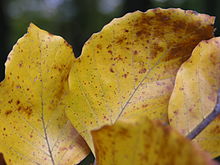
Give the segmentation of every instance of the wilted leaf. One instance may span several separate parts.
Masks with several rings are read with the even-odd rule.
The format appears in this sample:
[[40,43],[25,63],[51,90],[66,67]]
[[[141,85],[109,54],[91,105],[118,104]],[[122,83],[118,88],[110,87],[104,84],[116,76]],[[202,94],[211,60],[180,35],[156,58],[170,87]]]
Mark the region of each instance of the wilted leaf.
[[70,106],[66,110],[68,116],[73,124],[86,140],[93,150],[93,146],[90,131],[91,129],[98,128],[104,124],[113,123],[121,116],[126,117],[135,113],[147,113],[148,117],[152,119],[159,119],[165,122],[168,122],[167,113],[168,101],[172,90],[176,73],[179,67],[190,55],[193,49],[201,40],[212,38],[214,17],[196,13],[192,11],[186,11],[179,9],[159,9],[148,10],[144,13],[139,11],[128,14],[121,18],[115,19],[98,33],[93,35],[83,48],[81,56],[73,65],[70,75],[69,84],[70,82],[70,95],[66,103]]
[[29,164],[60,164],[73,164],[78,162],[86,156],[89,150],[82,138],[71,125],[65,115],[65,106],[59,103],[68,88],[68,84],[67,80],[73,60],[73,55],[71,47],[67,44],[65,40],[60,37],[49,34],[42,30],[38,29],[35,25],[31,24],[26,35],[19,40],[9,55],[6,64],[6,76],[4,81],[0,83],[0,118],[1,122],[0,127],[0,151],[3,153],[7,163],[19,165]]
[[[214,108],[216,103],[218,90],[220,87],[220,38],[218,37],[207,41],[203,41],[193,50],[192,57],[183,64],[178,72],[176,79],[175,86],[174,90],[171,97],[169,105],[169,116],[170,124],[174,127],[178,129],[182,134],[187,135],[195,128],[212,112]],[[198,142],[204,149],[208,151],[214,156],[220,156],[220,115],[193,140]]]
[[111,126],[106,126],[96,131],[92,131],[92,133],[97,161],[97,165],[105,165],[109,164],[120,165],[124,164],[129,165],[195,165],[203,165],[214,164],[209,157],[198,148],[192,145],[190,141],[181,136],[176,132],[171,129],[170,127],[166,127],[158,123],[153,123],[147,118],[142,116],[140,117],[134,117],[128,120],[116,122],[116,124]]

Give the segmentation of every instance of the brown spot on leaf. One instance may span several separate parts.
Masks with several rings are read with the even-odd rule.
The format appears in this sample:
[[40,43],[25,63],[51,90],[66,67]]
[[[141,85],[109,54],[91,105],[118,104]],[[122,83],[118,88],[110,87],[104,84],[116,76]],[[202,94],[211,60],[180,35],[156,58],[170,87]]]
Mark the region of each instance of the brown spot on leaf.
[[126,39],[127,41],[127,37],[125,36],[120,36],[122,37],[118,37],[116,40],[117,45],[118,44],[122,44]]
[[102,45],[98,44],[97,45],[96,47],[100,50],[102,49]]
[[67,73],[66,75],[62,75],[61,80],[61,82],[64,82],[68,80],[69,75]]
[[186,22],[183,20],[177,20],[176,22],[175,20],[172,27],[174,32],[178,32],[183,29],[184,29],[185,26],[186,28]]
[[[181,43],[177,45],[171,49],[163,60],[165,61],[169,61],[176,58],[181,57],[183,60],[184,62],[189,56],[189,54],[190,56],[192,51],[194,47],[195,45],[196,47],[197,42],[196,44],[193,42],[189,42],[187,43]],[[193,44],[194,46],[192,46]]]
[[16,102],[17,105],[21,103],[20,102],[18,99]]
[[60,99],[64,92],[64,86],[63,85],[58,88],[60,89],[57,89],[54,95],[54,97]]
[[112,54],[112,51],[110,50],[109,49],[108,53]]
[[217,65],[218,63],[218,59],[217,58],[219,57],[214,54],[211,54],[209,60],[210,58],[210,62],[214,65]]
[[139,70],[139,73],[142,74],[146,72],[146,68],[141,68],[143,69]]
[[136,31],[136,36],[139,37],[143,34],[145,33],[143,32],[145,31],[141,30],[137,32]]
[[18,65],[19,67],[23,67],[21,66],[24,64],[20,63]]
[[12,113],[12,110],[9,110],[5,112],[6,117],[7,116]]
[[164,23],[165,23],[170,20],[170,17],[167,15],[170,14],[166,12],[162,12],[159,8],[157,8],[153,11],[155,12],[155,17],[157,20],[158,21]]
[[156,56],[159,54],[157,53],[163,52],[164,48],[163,50],[163,47],[160,46],[156,43],[155,42],[152,46],[150,54],[150,58],[152,59],[157,57]]
[[138,53],[138,51],[136,50],[132,52],[134,53],[132,54],[137,55]]
[[124,128],[121,128],[118,133],[123,136],[126,137],[130,138],[132,136],[130,135],[128,130]]
[[146,108],[148,105],[149,104],[146,104],[142,105],[142,108]]
[[17,109],[18,111],[24,113],[29,117],[32,113],[32,107],[30,106],[26,106],[20,105]]
[[122,77],[127,78],[127,74],[123,74]]
[[123,59],[120,55],[114,58],[113,59],[113,60],[118,61],[122,61]]

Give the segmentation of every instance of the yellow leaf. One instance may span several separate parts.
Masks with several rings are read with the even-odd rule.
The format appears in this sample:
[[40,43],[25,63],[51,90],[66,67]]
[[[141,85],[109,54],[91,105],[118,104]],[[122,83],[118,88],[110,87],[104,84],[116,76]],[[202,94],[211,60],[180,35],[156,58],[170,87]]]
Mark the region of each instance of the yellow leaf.
[[181,136],[170,128],[155,122],[151,122],[148,118],[142,116],[140,117],[134,117],[127,120],[117,122],[111,126],[105,126],[98,130],[92,132],[95,149],[97,165],[105,165],[109,164],[120,165],[126,164],[127,165],[193,165],[210,165],[214,163],[210,158],[197,147],[193,146],[190,141]]
[[74,57],[71,48],[62,37],[52,35],[47,32],[42,30],[31,24],[26,35],[20,39],[18,41],[9,55],[6,64],[6,76],[4,81],[0,83],[0,142],[0,151],[4,154],[7,164],[25,165],[36,164],[52,164],[67,165],[77,163],[86,156],[89,150],[82,138],[71,125],[65,114],[65,106],[60,103],[68,88],[68,84],[67,80]]
[[121,18],[115,19],[98,33],[93,35],[86,43],[83,48],[81,56],[74,63],[70,73],[69,83],[70,85],[70,92],[66,104],[70,107],[66,109],[68,117],[76,128],[86,140],[93,151],[93,146],[90,131],[105,124],[113,123],[120,117],[126,117],[138,113],[147,113],[148,117],[152,119],[159,119],[165,122],[168,122],[167,112],[168,102],[173,86],[176,73],[179,67],[190,55],[193,49],[201,40],[211,38],[213,34],[213,29],[214,17],[189,11],[185,11],[180,9],[162,9],[158,8],[144,12],[138,12],[130,13]]
[[[213,38],[207,41],[202,41],[193,51],[191,58],[183,64],[178,72],[176,79],[174,90],[171,97],[169,105],[169,118],[171,126],[177,128],[182,134],[187,135],[203,121],[213,110],[215,106],[217,99],[217,93],[220,86],[220,37],[216,37],[218,38]],[[220,155],[220,115],[193,140],[197,142],[206,150],[210,152],[214,157]]]

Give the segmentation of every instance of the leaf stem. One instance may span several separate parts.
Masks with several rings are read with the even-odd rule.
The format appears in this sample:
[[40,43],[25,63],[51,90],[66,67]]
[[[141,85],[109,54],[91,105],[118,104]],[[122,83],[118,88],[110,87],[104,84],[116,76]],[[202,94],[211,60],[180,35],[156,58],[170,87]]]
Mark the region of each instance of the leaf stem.
[[217,101],[216,105],[213,111],[205,118],[204,118],[202,122],[190,132],[188,133],[186,137],[192,140],[193,139],[201,133],[199,132],[201,132],[216,118],[219,114],[220,116],[220,89],[218,93]]

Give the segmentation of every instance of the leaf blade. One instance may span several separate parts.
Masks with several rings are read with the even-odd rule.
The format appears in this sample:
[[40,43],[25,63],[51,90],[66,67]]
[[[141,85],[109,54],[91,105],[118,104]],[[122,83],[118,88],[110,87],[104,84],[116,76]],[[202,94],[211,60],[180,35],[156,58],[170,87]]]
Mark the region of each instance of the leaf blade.
[[3,153],[7,163],[24,164],[55,164],[65,155],[73,154],[73,157],[63,160],[61,164],[67,164],[76,163],[83,159],[89,151],[85,143],[72,126],[66,117],[64,111],[65,107],[61,102],[63,96],[66,92],[68,88],[67,78],[73,61],[73,56],[72,49],[67,45],[65,40],[60,37],[48,33],[31,24],[26,35],[19,40],[10,53],[6,65],[6,77],[0,85],[1,104],[0,107],[1,112],[0,119],[3,123],[0,127],[1,131],[0,138],[2,142],[0,148]]
[[[194,50],[190,59],[183,64],[178,72],[174,89],[170,100],[168,113],[169,113],[170,124],[174,127],[178,129],[184,135],[188,134],[210,115],[214,109],[217,102],[217,96],[220,85],[219,68],[219,36],[206,41],[202,41]],[[211,153],[214,157],[219,155],[220,153],[219,147],[215,147],[220,146],[220,142],[218,139],[218,133],[219,117],[218,117],[208,125],[199,135],[195,137],[194,141],[198,142],[205,150]]]
[[198,146],[194,146],[190,141],[181,136],[176,132],[169,127],[163,125],[157,122],[153,122],[144,116],[136,116],[132,118],[116,122],[115,125],[105,126],[98,130],[92,132],[97,160],[97,165],[111,164],[118,165],[125,163],[129,165],[154,164],[162,165],[169,164],[174,164],[183,165],[187,164],[191,165],[196,164],[214,164],[210,157],[199,149]]
[[[91,139],[90,130],[99,128],[100,126],[113,123],[120,117],[126,117],[140,113],[147,113],[150,119],[158,119],[168,122],[167,111],[168,101],[171,94],[176,73],[179,67],[190,55],[192,50],[200,40],[207,38],[211,38],[213,34],[213,26],[214,18],[207,15],[199,14],[179,9],[162,9],[158,8],[144,12],[136,12],[128,14],[121,18],[115,19],[108,25],[103,28],[101,32],[93,35],[83,47],[82,55],[75,61],[71,70],[69,79],[71,96],[67,100],[71,103],[66,111],[68,117],[87,142],[93,151],[92,137]],[[79,123],[79,118],[82,119]]]

